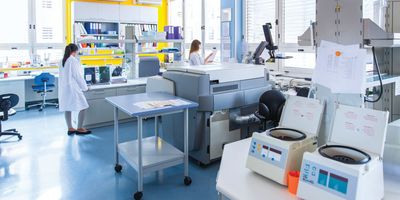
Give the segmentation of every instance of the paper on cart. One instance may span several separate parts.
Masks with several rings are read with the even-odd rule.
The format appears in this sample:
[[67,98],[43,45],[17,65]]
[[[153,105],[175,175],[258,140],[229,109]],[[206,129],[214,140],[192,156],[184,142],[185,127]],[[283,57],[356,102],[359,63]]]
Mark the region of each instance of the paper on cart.
[[187,105],[188,103],[188,102],[178,99],[174,99],[176,100],[169,100],[151,101],[146,101],[142,102],[134,103],[134,106],[136,106],[142,109],[150,109],[166,107],[171,106],[176,106]]

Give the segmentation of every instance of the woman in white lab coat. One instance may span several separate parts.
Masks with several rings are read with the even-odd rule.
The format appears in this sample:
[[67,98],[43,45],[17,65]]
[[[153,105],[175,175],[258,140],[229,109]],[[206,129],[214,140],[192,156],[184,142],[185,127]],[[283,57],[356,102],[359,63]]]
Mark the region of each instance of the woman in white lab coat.
[[[68,135],[76,134],[79,135],[88,134],[92,131],[83,128],[83,123],[85,116],[85,111],[89,106],[83,92],[89,89],[83,76],[81,72],[82,71],[80,63],[75,57],[76,57],[78,50],[78,46],[74,44],[70,44],[66,46],[64,56],[62,61],[62,65],[59,69],[59,80],[58,78],[59,90],[58,96],[59,102],[59,110],[65,113],[65,118],[68,128]],[[78,117],[78,124],[76,130],[72,125],[72,115],[73,110],[75,112],[79,112]]]
[[198,40],[193,40],[191,44],[189,58],[189,62],[191,66],[195,66],[207,64],[209,63],[208,59],[211,55],[211,54],[205,59],[202,58],[199,52],[200,52],[201,42]]

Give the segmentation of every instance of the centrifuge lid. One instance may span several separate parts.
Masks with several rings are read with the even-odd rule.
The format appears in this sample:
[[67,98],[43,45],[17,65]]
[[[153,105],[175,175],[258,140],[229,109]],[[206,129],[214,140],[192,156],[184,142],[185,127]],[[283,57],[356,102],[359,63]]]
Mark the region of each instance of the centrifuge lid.
[[321,100],[307,98],[303,97],[293,96],[289,96],[285,103],[280,121],[280,127],[294,128],[303,132],[316,135],[318,133],[324,109],[324,104]]
[[388,112],[369,109],[354,107],[343,105],[338,104],[336,108],[334,120],[332,129],[330,137],[330,141],[339,144],[356,148],[361,150],[366,151],[377,154],[383,157],[383,152],[386,135],[387,126],[389,113]]
[[371,159],[371,156],[367,153],[359,149],[353,147],[341,145],[325,145],[327,146],[323,146],[318,149],[319,154],[327,158],[346,164],[364,164],[368,163]]

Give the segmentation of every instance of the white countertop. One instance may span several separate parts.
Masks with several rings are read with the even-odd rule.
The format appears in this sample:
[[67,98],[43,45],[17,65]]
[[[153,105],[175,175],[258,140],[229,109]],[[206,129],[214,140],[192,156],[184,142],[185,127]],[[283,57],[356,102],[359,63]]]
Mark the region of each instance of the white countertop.
[[13,81],[18,81],[29,80],[34,79],[34,76],[16,76],[14,77],[2,78],[1,77],[0,82]]
[[107,89],[123,87],[136,86],[142,85],[146,85],[147,81],[147,78],[140,78],[136,79],[131,79],[126,82],[128,83],[123,83],[109,84],[97,85],[93,85],[89,86],[90,90],[96,90]]
[[[245,167],[247,157],[251,139],[252,138],[247,139],[232,143],[225,146],[217,178],[216,189],[226,197],[232,200],[260,199],[293,200],[298,200],[296,196],[289,193],[286,187],[280,185],[264,177],[253,172]],[[385,169],[385,200],[396,200],[400,194],[398,190],[400,184],[400,178],[389,174],[388,168],[400,170],[400,166],[394,167],[384,163]]]

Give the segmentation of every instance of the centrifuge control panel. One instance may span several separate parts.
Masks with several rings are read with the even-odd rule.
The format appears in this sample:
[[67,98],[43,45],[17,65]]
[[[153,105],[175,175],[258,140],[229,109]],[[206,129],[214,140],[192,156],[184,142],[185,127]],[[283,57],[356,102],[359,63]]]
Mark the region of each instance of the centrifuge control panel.
[[328,167],[318,164],[311,162],[308,160],[303,160],[301,171],[300,181],[313,185],[313,186],[324,190],[327,192],[332,193],[341,197],[344,199],[355,199],[357,182],[357,178],[340,171],[334,170]]
[[249,155],[254,157],[258,159],[276,166],[280,168],[285,169],[285,167],[287,156],[287,150],[267,143],[257,139],[253,138],[251,142],[249,153]]

